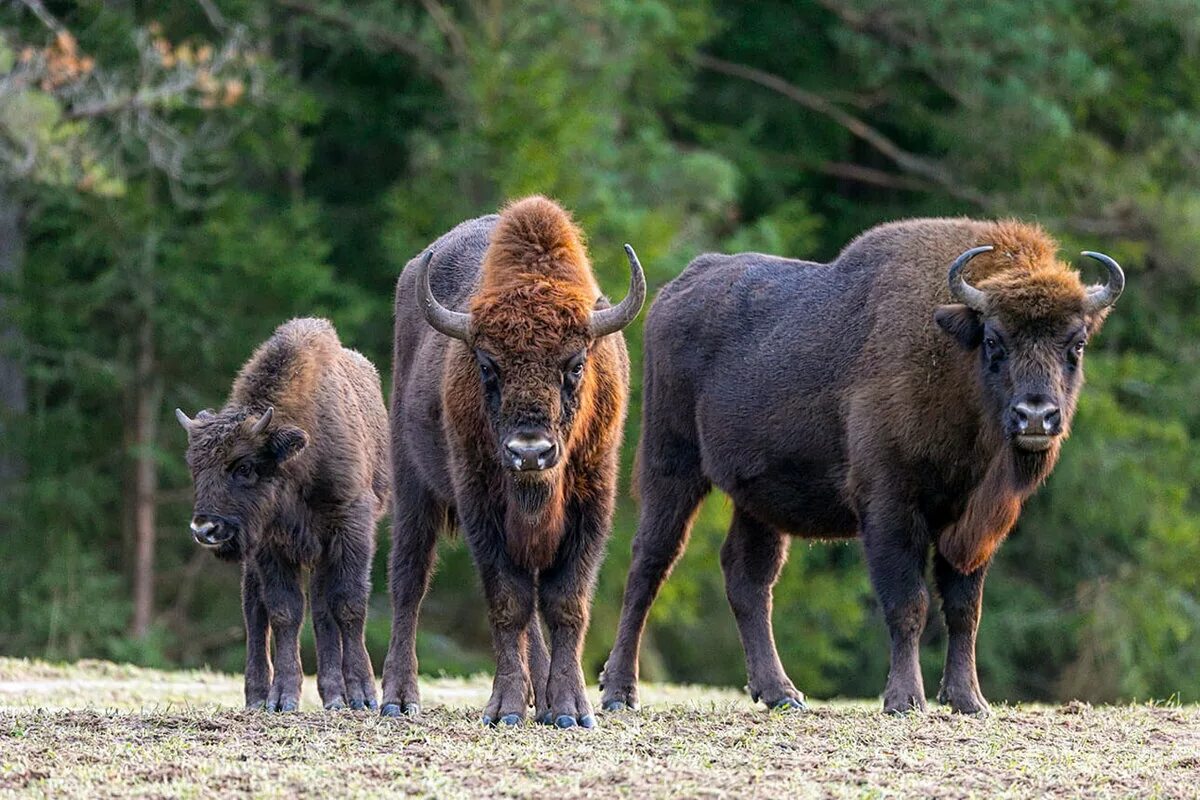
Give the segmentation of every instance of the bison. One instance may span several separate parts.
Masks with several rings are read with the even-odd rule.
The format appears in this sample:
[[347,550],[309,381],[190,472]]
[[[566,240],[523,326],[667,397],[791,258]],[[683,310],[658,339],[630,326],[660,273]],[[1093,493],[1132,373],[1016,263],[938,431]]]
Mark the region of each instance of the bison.
[[[585,691],[580,659],[598,567],[610,528],[628,389],[628,358],[621,330],[637,317],[645,296],[644,275],[632,248],[625,246],[631,269],[630,291],[620,304],[610,307],[597,287],[579,229],[563,209],[543,197],[531,197],[509,204],[501,213],[464,222],[436,241],[405,267],[396,289],[394,372],[391,410],[394,507],[389,571],[394,623],[383,676],[383,715],[419,713],[415,635],[419,607],[428,587],[438,531],[455,525],[462,530],[479,573],[486,598],[497,666],[492,693],[483,715],[484,724],[518,724],[534,704],[539,722],[589,728],[596,724]],[[548,654],[539,621],[539,611],[550,632]]]
[[702,255],[661,291],[648,316],[645,338],[644,412],[635,475],[641,506],[616,642],[601,676],[604,709],[636,708],[638,650],[649,607],[684,546],[696,507],[714,485],[729,495],[735,508],[721,555],[726,589],[744,647],[750,694],[770,707],[804,707],[804,698],[784,673],[772,635],[772,593],[792,537],[861,538],[869,572],[891,639],[890,668],[883,703],[889,713],[926,707],[917,649],[930,602],[924,576],[930,554],[949,639],[939,699],[959,713],[986,712],[975,668],[975,644],[985,573],[997,547],[1016,522],[1023,502],[1050,474],[1070,426],[1083,376],[1083,353],[1125,285],[1118,263],[1100,253],[1083,253],[1105,265],[1107,282],[1089,288],[1056,255],[1057,245],[1041,228],[1013,221],[922,219],[883,225],[864,233],[827,265],[757,254]]
[[[245,690],[246,707],[290,712],[299,706],[302,676],[298,636],[306,608],[301,572],[311,570],[311,605],[317,653],[317,682],[325,709],[377,707],[373,669],[363,640],[376,524],[387,504],[390,490],[386,411],[376,369],[364,356],[343,347],[331,323],[318,319],[295,319],[279,327],[241,369],[224,409],[200,412],[194,420],[177,409],[176,416],[188,434],[187,460],[194,481],[195,505],[190,529],[195,542],[225,560],[242,562],[242,600],[247,639]],[[274,677],[267,641],[275,640]]]

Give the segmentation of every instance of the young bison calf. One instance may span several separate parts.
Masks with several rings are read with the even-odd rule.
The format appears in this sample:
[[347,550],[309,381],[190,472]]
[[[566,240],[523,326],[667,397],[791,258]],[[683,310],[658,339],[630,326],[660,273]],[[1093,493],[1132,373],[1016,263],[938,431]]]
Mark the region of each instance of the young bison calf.
[[[376,523],[388,500],[387,418],[376,370],[366,357],[342,347],[335,330],[326,320],[297,319],[280,326],[241,369],[225,407],[218,412],[203,411],[193,420],[177,409],[176,416],[188,434],[187,460],[195,483],[195,507],[190,529],[195,541],[225,560],[242,562],[242,592],[247,641],[245,695],[247,707],[291,712],[299,707],[302,677],[298,635],[305,611],[301,571],[311,569],[311,603],[317,651],[318,690],[326,709],[377,707],[374,676],[363,639]],[[272,635],[275,641],[274,677],[267,642]]]

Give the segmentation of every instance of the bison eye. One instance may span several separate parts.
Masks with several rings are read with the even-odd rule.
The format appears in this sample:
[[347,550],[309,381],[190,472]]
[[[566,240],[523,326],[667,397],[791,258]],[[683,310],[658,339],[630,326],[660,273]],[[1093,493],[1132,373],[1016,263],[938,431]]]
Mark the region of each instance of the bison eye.
[[236,466],[233,471],[234,477],[241,481],[246,482],[252,481],[255,476],[255,470],[253,465],[247,461],[243,461]]
[[1084,340],[1080,340],[1073,346],[1074,352],[1078,355],[1082,355],[1085,349],[1086,343]]

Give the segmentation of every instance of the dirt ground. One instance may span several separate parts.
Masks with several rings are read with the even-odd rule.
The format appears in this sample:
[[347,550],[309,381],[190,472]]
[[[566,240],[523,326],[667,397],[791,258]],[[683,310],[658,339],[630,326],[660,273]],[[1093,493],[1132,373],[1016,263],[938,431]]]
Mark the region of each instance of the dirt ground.
[[600,715],[596,731],[554,729],[531,724],[511,729],[484,729],[477,720],[488,689],[488,680],[427,679],[422,686],[427,711],[417,720],[382,719],[372,714],[319,711],[313,678],[306,679],[304,711],[283,716],[240,711],[240,678],[208,672],[159,672],[94,661],[65,667],[0,658],[0,797],[426,796],[431,797],[707,797],[1200,797],[1200,706],[998,706],[988,719],[961,718],[941,710],[899,718],[883,717],[876,702],[816,702],[806,714],[767,713],[736,692],[694,687],[646,686],[642,712]]

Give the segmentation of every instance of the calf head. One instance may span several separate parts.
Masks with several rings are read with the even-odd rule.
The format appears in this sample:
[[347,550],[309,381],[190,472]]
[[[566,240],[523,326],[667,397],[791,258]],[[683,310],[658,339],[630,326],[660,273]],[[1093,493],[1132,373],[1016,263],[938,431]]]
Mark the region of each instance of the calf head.
[[[1082,254],[1103,264],[1109,276],[1104,284],[1085,288],[1077,273],[1058,261],[1044,240],[1031,242],[1019,240],[975,247],[958,256],[949,270],[949,288],[955,304],[940,306],[935,313],[936,323],[965,349],[976,354],[985,411],[1018,453],[1053,453],[1069,429],[1083,377],[1083,356],[1088,337],[1097,331],[1125,285],[1122,270],[1111,257],[1087,250]],[[990,271],[974,286],[962,274],[969,261],[984,254]]]
[[263,527],[277,512],[285,482],[282,467],[308,445],[308,435],[293,425],[273,423],[274,411],[269,407],[259,415],[244,407],[230,407],[219,412],[201,411],[194,420],[176,408],[176,418],[188,434],[187,460],[193,479],[195,499],[191,530],[194,541],[223,559],[237,560],[255,548]]

